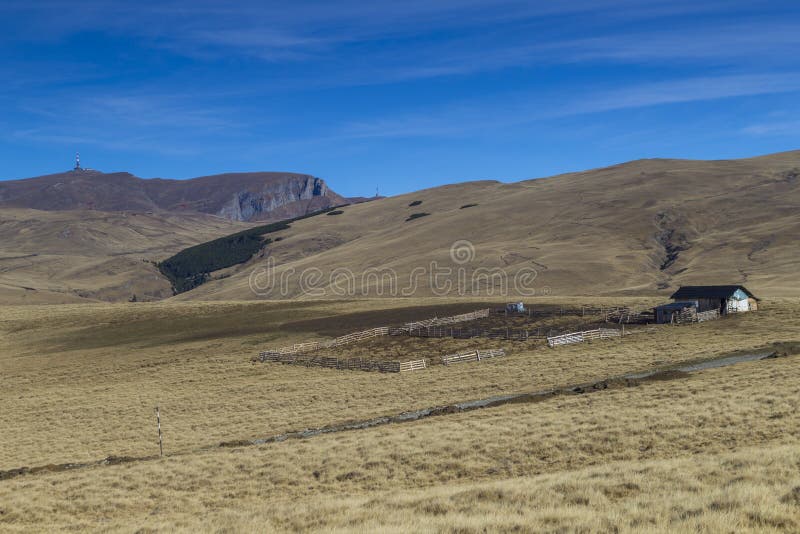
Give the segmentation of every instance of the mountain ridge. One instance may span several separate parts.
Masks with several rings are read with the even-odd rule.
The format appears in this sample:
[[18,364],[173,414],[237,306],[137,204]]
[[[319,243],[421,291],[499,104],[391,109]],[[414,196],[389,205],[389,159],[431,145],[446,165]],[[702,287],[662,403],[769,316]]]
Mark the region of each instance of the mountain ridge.
[[0,182],[0,208],[36,209],[46,211],[63,211],[85,209],[104,211],[134,211],[195,212],[213,215],[236,221],[259,221],[276,220],[298,216],[349,202],[345,198],[331,190],[323,179],[307,174],[279,172],[226,173],[181,180],[158,178],[141,178],[127,172],[104,173],[96,170],[74,169],[70,171],[36,177]]

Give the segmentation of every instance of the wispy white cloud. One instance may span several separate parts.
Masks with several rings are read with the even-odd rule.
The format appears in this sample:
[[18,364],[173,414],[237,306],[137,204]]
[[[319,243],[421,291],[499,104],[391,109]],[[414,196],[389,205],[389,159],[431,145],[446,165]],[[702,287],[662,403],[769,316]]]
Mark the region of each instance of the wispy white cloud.
[[444,110],[436,112],[409,114],[348,123],[337,132],[338,137],[360,138],[461,136],[568,117],[640,108],[782,93],[800,92],[800,71],[778,74],[736,74],[690,78],[650,83],[638,83],[627,86],[592,91],[584,88],[571,91],[570,96],[562,98],[545,98],[537,94],[508,94],[488,100],[453,103]]
[[740,130],[746,134],[756,136],[780,136],[789,135],[800,139],[800,119],[795,120],[789,120],[765,122],[750,125]]
[[640,83],[633,86],[595,95],[585,101],[565,106],[558,114],[583,114],[660,105],[715,100],[727,98],[772,94],[800,91],[800,72],[787,72],[789,73],[743,74],[721,75],[672,80],[652,83]]
[[[590,38],[579,38],[539,36],[522,33],[502,35],[462,36],[423,45],[411,43],[402,47],[370,52],[366,60],[344,65],[331,71],[320,69],[312,79],[286,79],[287,86],[333,87],[386,84],[451,76],[474,75],[518,67],[544,68],[561,65],[598,64],[641,65],[647,67],[701,66],[705,69],[716,68],[763,69],[767,66],[800,66],[800,61],[791,61],[800,45],[800,23],[769,23],[758,24],[655,30],[647,32],[617,32]],[[323,52],[332,43],[321,40],[314,43],[315,49],[308,48],[303,58],[307,59]]]
[[[726,33],[685,30],[624,34],[613,23],[667,17],[702,11],[728,13],[743,2],[692,2],[685,0],[576,0],[572,2],[533,2],[517,0],[423,0],[363,2],[352,0],[337,2],[239,2],[228,4],[212,1],[196,1],[189,8],[184,1],[109,2],[98,0],[75,1],[70,12],[55,8],[58,2],[39,1],[4,8],[25,20],[25,32],[15,35],[20,39],[56,39],[85,30],[137,37],[148,46],[163,48],[195,58],[217,59],[231,55],[246,56],[273,61],[306,61],[331,59],[345,47],[357,44],[366,66],[360,73],[358,66],[341,76],[362,83],[368,79],[366,70],[376,71],[372,78],[393,81],[479,72],[511,66],[589,60],[645,61],[657,58],[718,55],[728,57],[747,48],[765,49],[773,44],[789,46],[796,42],[797,28],[785,27],[786,31],[769,31],[772,25],[742,29],[732,28]],[[551,27],[561,16],[584,16],[578,26],[554,37]],[[587,31],[609,35],[580,39]],[[381,51],[368,48],[369,43],[381,43]],[[785,37],[784,43],[776,43],[780,34]],[[436,42],[424,37],[436,34]]]
[[776,21],[765,23],[719,25],[712,28],[684,28],[672,30],[635,33],[624,33],[563,42],[556,45],[561,51],[565,59],[579,61],[595,61],[648,62],[662,60],[673,60],[703,62],[707,64],[709,60],[758,60],[762,63],[769,60],[770,52],[780,58],[785,53],[795,51],[800,44],[800,22],[791,23]]
[[178,98],[172,95],[166,96],[110,95],[79,101],[77,113],[94,119],[112,122],[123,122],[133,126],[144,127],[157,127],[202,128],[208,130],[235,128],[240,124],[230,118],[230,114],[219,108],[212,108],[188,99]]
[[108,92],[101,94],[80,95],[71,92],[54,96],[26,97],[17,103],[17,110],[35,119],[27,120],[28,126],[8,130],[2,134],[8,140],[23,141],[40,145],[53,144],[73,146],[93,146],[111,150],[130,151],[146,151],[150,153],[173,156],[195,154],[200,146],[206,144],[216,136],[234,136],[244,128],[243,124],[234,119],[230,109],[189,97],[172,94]]
[[122,133],[83,132],[72,134],[66,132],[66,130],[53,127],[40,128],[12,131],[2,136],[8,140],[24,141],[36,144],[61,145],[72,148],[79,147],[95,147],[107,150],[127,152],[146,152],[159,155],[187,157],[198,154],[198,148],[191,146],[182,146],[173,139],[165,143],[166,139],[151,135],[143,136],[134,136]]
[[209,104],[199,99],[171,94],[144,94],[109,92],[103,94],[77,95],[72,91],[66,95],[62,94],[40,98],[30,97],[23,99],[19,104],[19,108],[30,114],[72,125],[100,124],[134,128],[201,128],[207,131],[239,128],[241,124],[233,119],[230,109]]

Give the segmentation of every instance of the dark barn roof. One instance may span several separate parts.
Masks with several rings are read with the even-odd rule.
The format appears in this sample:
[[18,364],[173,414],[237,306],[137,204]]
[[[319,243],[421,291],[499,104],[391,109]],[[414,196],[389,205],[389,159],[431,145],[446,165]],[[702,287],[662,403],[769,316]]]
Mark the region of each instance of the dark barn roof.
[[740,289],[752,299],[760,300],[742,285],[720,285],[718,286],[682,286],[669,298],[677,299],[719,298],[724,299],[731,297],[736,291]]

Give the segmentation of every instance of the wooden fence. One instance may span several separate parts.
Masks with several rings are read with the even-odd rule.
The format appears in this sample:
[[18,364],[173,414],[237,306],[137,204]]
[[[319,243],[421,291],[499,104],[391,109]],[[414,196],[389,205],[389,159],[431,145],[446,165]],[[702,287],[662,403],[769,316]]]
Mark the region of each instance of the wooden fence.
[[325,356],[314,356],[299,354],[266,354],[262,353],[261,362],[272,362],[310,367],[319,367],[342,370],[354,370],[388,372],[405,372],[426,369],[428,364],[425,359],[404,362],[373,360],[362,358],[351,358],[343,359]]
[[712,320],[720,318],[720,313],[718,309],[714,309],[708,311],[696,313],[696,322],[702,322]]
[[266,350],[260,353],[261,361],[268,361],[263,358],[272,355],[301,354],[361,341],[385,335],[400,335],[407,334],[413,329],[428,326],[451,324],[478,319],[489,315],[489,308],[469,313],[447,317],[430,319],[423,321],[408,323],[401,327],[379,327],[349,334],[325,341],[314,341],[295,344],[290,346]]
[[338,337],[331,340],[318,342],[318,341],[307,342],[296,344],[291,346],[268,350],[261,353],[260,355],[271,354],[298,354],[310,352],[326,348],[330,348],[339,346],[380,336],[387,335],[389,331],[388,327],[380,327],[353,333]]
[[482,318],[488,317],[491,309],[487,308],[472,312],[448,317],[438,318],[434,318],[422,321],[407,323],[403,325],[402,329],[409,331],[415,330],[428,327],[444,325],[470,321]]
[[419,370],[423,370],[427,368],[427,364],[425,359],[403,362],[399,363],[399,372],[405,372]]
[[456,363],[461,363],[465,362],[478,361],[485,359],[497,357],[506,355],[504,349],[491,349],[489,350],[477,350],[453,354],[444,356],[441,358],[443,365],[448,365]]
[[509,311],[503,308],[492,309],[491,313],[508,317],[551,318],[568,316],[591,317],[602,317],[605,322],[623,324],[646,324],[655,323],[652,307],[621,307],[617,306],[601,307],[582,306],[580,307],[552,307],[540,308],[530,307],[523,312]]
[[615,308],[609,311],[605,316],[606,322],[622,324],[643,324],[654,323],[655,319],[652,307],[638,308],[633,308],[626,307],[622,308]]
[[670,324],[681,324],[692,323],[697,322],[697,310],[693,307],[688,307],[681,310],[673,312],[670,317]]
[[388,335],[388,327],[380,327],[353,333],[338,337],[324,344],[327,347],[333,347],[360,341],[381,336]]
[[518,341],[526,341],[532,339],[544,339],[548,335],[554,335],[553,329],[542,329],[542,328],[526,330],[505,328],[495,329],[469,329],[438,327],[425,327],[401,333],[390,329],[390,335],[408,335],[414,337],[437,338],[449,338],[462,339],[479,338],[498,339]]
[[623,334],[620,330],[600,328],[598,329],[564,334],[547,338],[548,345],[551,347],[568,344],[579,343],[589,340],[596,339],[602,339],[614,337],[619,337]]
[[721,317],[719,309],[715,309],[702,312],[697,312],[696,308],[692,307],[688,307],[684,309],[671,314],[670,321],[671,324],[686,324],[702,322],[718,319]]
[[509,311],[504,308],[496,308],[491,310],[491,313],[498,315],[504,315],[510,317],[547,317],[570,316],[601,316],[606,317],[610,315],[615,315],[629,309],[625,307],[605,306],[598,307],[586,306],[565,307],[561,306],[557,307],[551,306],[537,309],[535,306],[530,306],[524,312]]

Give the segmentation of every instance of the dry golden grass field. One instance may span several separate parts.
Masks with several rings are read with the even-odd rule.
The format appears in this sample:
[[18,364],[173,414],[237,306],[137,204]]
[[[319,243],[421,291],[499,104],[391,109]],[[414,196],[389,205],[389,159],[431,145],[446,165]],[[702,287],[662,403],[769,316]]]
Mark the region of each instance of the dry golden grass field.
[[[259,350],[309,339],[323,339],[365,328],[463,312],[487,305],[487,301],[378,299],[350,301],[95,304],[0,307],[0,473],[0,531],[94,530],[132,532],[185,531],[522,532],[792,532],[800,528],[800,354],[648,381],[585,394],[560,394],[544,400],[431,417],[415,421],[252,446],[219,445],[502,394],[538,391],[742,351],[770,350],[775,342],[789,342],[780,352],[795,353],[800,336],[800,302],[793,298],[762,301],[762,311],[690,326],[660,326],[624,338],[549,349],[541,342],[499,342],[509,353],[506,357],[397,375],[252,362]],[[478,340],[414,339],[407,346],[416,355],[485,344]],[[539,299],[535,304],[641,304],[648,300],[583,298]],[[153,406],[160,405],[166,457],[159,459]],[[395,339],[372,342],[377,350],[393,351]],[[108,458],[104,464],[66,469],[58,464],[96,462]],[[11,471],[25,466],[44,469],[16,476]]]

